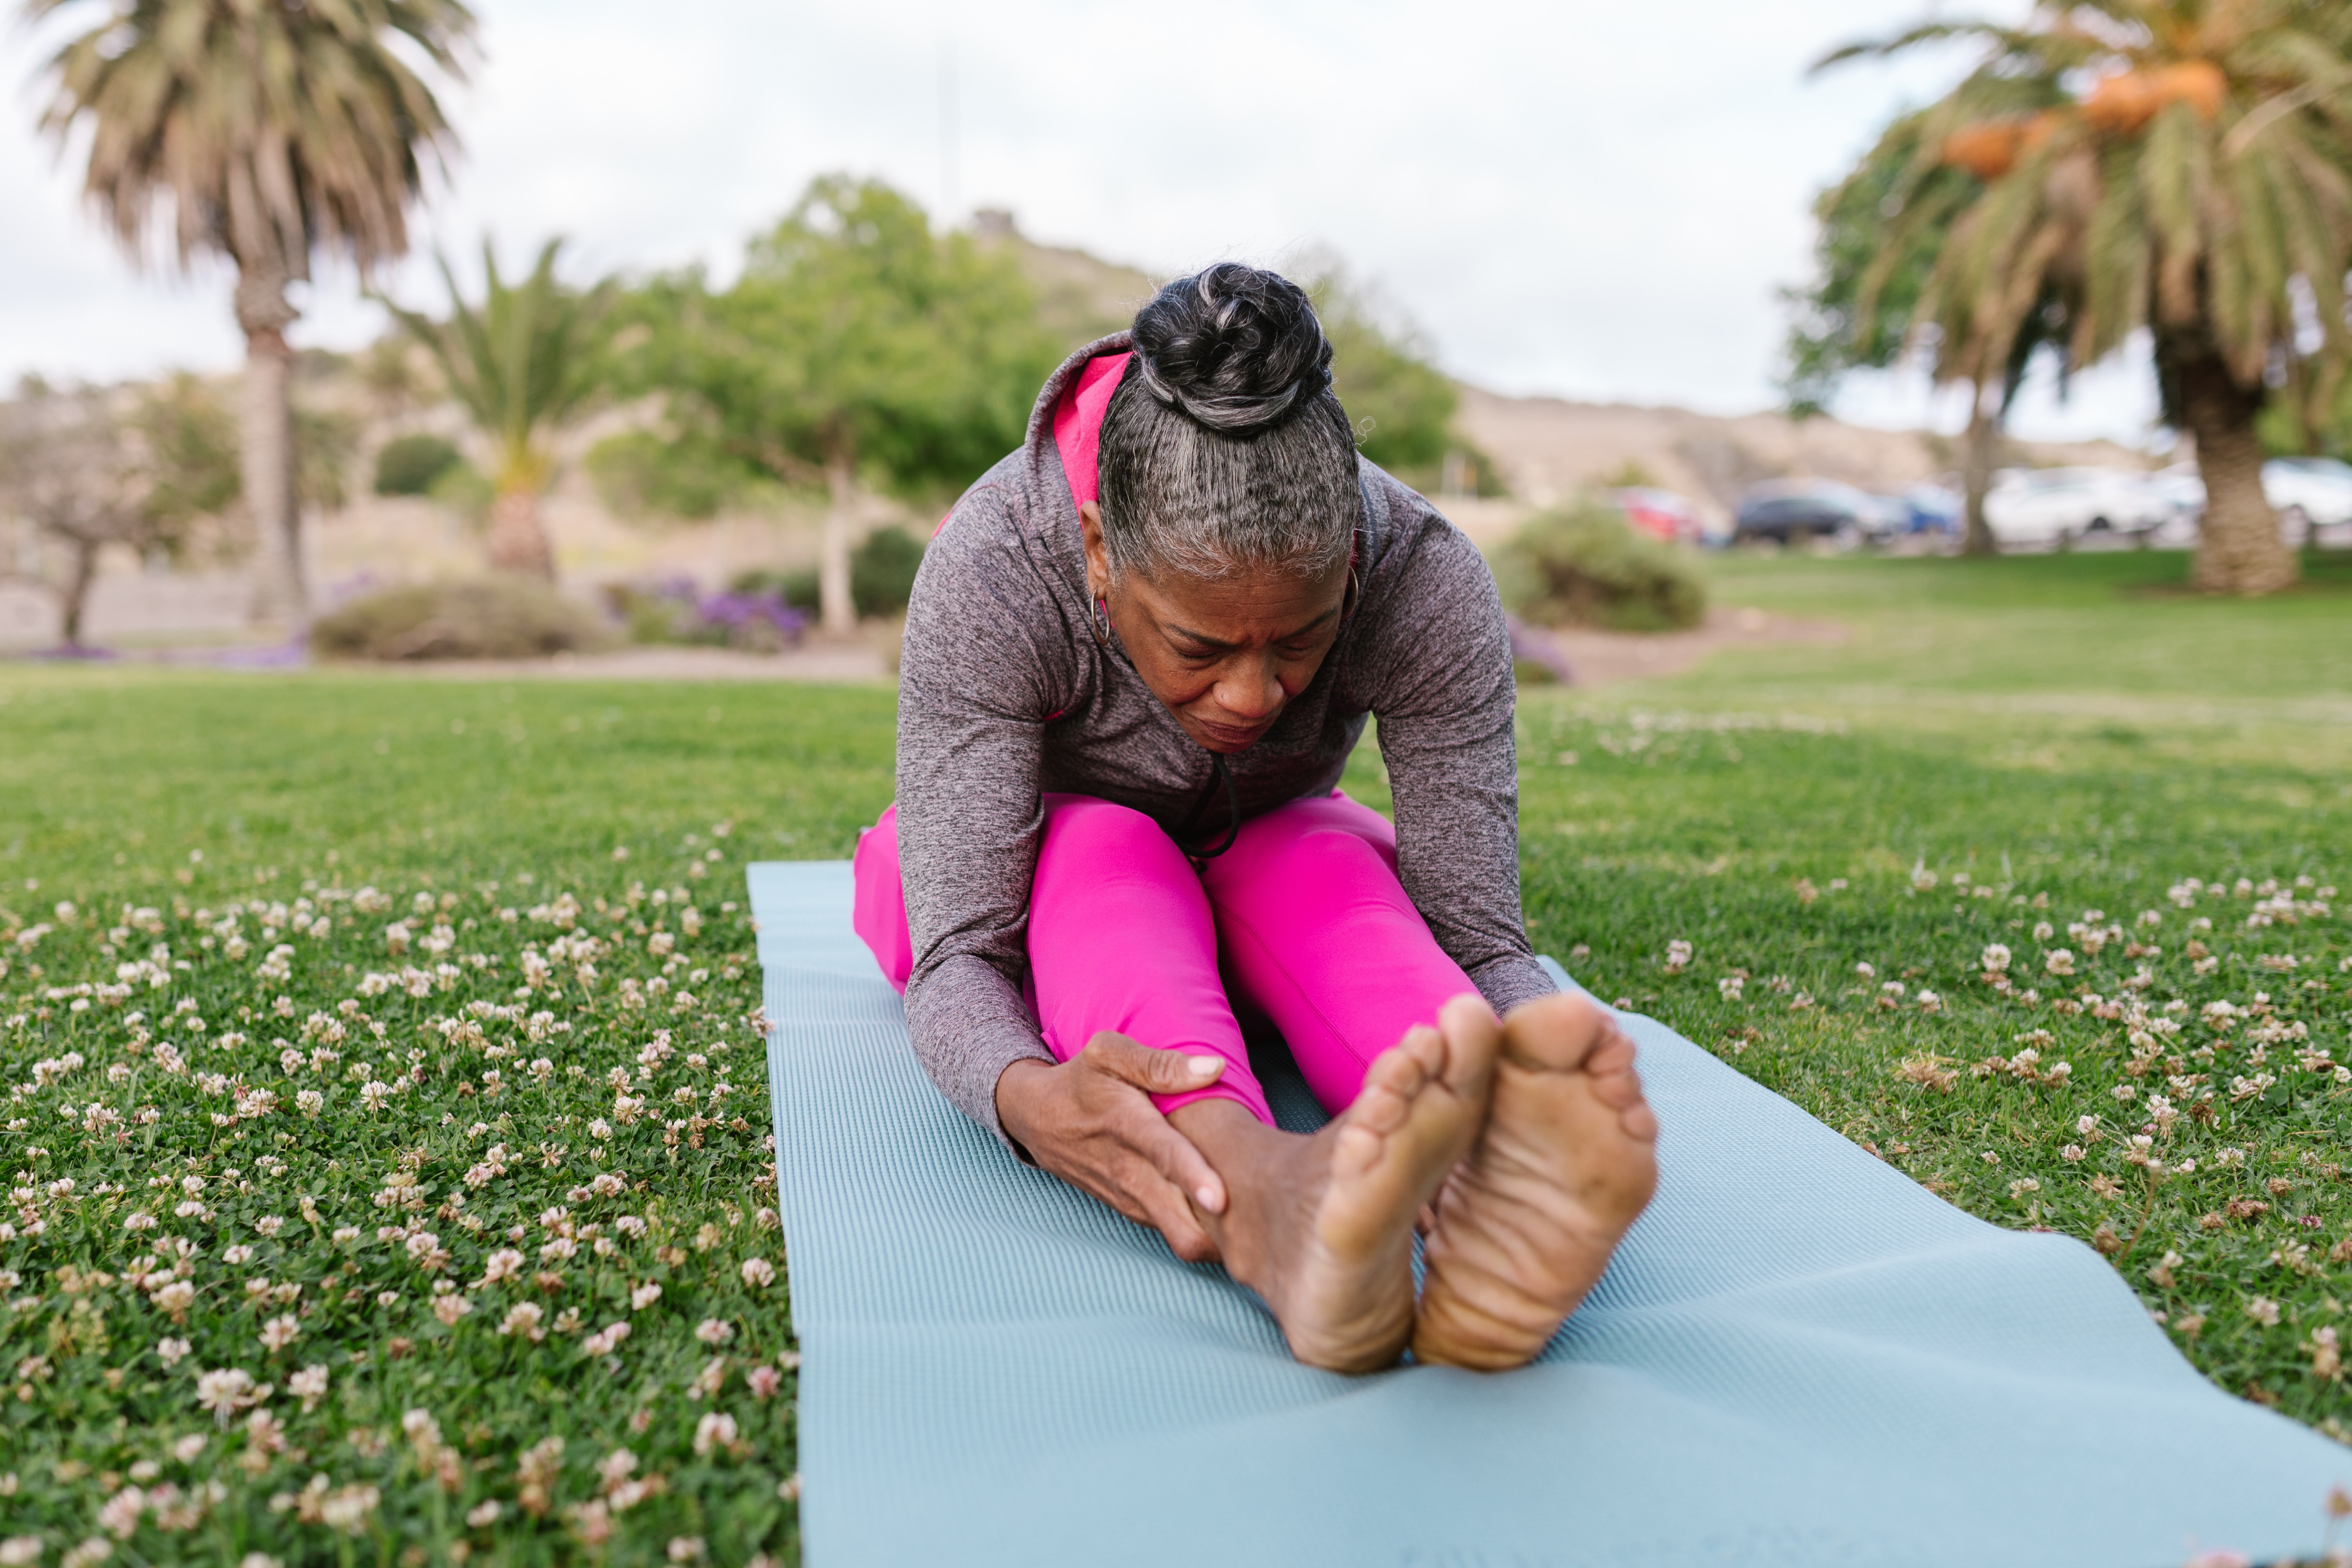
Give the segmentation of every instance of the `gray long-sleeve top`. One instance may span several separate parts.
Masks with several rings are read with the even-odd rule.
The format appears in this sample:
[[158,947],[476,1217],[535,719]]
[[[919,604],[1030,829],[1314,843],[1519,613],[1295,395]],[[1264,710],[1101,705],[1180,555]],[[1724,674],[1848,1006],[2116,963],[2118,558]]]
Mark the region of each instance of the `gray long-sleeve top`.
[[[993,1091],[1003,1070],[1024,1057],[1052,1061],[1023,993],[1030,893],[1043,822],[1042,792],[1071,792],[1112,800],[1150,816],[1189,845],[1213,840],[1227,821],[1209,753],[1188,737],[1120,652],[1092,639],[1079,518],[1052,426],[1061,395],[1093,356],[1127,351],[1123,332],[1078,351],[1045,385],[1022,448],[998,463],[962,497],[929,549],[914,586],[904,638],[898,731],[897,830],[914,963],[905,995],[911,1041],[929,1076],[951,1102],[1001,1138]],[[1555,988],[1534,959],[1523,925],[1518,881],[1513,671],[1507,628],[1490,573],[1474,545],[1415,492],[1364,462],[1360,601],[1317,675],[1258,742],[1227,758],[1244,818],[1335,786],[1370,713],[1392,790],[1401,881],[1441,945],[1499,1011]]]

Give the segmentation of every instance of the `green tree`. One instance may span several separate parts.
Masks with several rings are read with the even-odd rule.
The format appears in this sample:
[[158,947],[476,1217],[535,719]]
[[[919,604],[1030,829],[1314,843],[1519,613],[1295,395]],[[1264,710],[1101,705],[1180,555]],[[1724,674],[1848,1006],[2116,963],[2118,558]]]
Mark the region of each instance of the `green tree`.
[[602,357],[612,321],[613,289],[604,283],[584,292],[566,289],[554,276],[562,240],[554,238],[542,247],[531,273],[516,285],[502,279],[491,244],[484,241],[485,296],[478,310],[466,302],[446,258],[436,258],[449,299],[449,319],[441,322],[385,302],[403,329],[429,353],[451,392],[493,448],[488,551],[492,566],[552,580],[555,563],[538,506],[556,467],[545,437],[570,420],[604,384],[607,369]]
[[919,207],[885,184],[837,175],[816,179],[786,219],[751,243],[743,272],[730,288],[714,290],[699,269],[654,279],[633,302],[632,348],[622,384],[666,394],[673,432],[754,474],[787,486],[824,485],[828,497],[820,573],[823,624],[836,632],[855,626],[849,563],[856,500],[861,483],[898,489],[967,482],[1021,441],[1037,386],[1059,357],[1056,344],[1039,328],[1034,298],[1013,258],[978,247],[968,234],[934,235]]
[[236,421],[204,382],[192,374],[179,374],[142,395],[131,424],[144,439],[150,484],[142,506],[159,542],[176,558],[191,542],[191,531],[199,521],[222,515],[242,497]]
[[2329,399],[2352,355],[2343,283],[2352,250],[2352,7],[2293,0],[2091,0],[2040,7],[2022,26],[1933,21],[1879,43],[1850,45],[1822,63],[1963,39],[1983,47],[1976,70],[1923,115],[1915,181],[1940,164],[1969,177],[1948,202],[1907,205],[1888,222],[1883,246],[1897,255],[1934,224],[1949,227],[1921,291],[1917,317],[1937,326],[1936,373],[1988,385],[2036,318],[2059,321],[2069,363],[2088,365],[2113,354],[2142,328],[2150,332],[2166,418],[2193,435],[2209,502],[2192,580],[2209,591],[2264,594],[2293,583],[2297,564],[2263,494],[2256,423],[2275,375]]
[[61,147],[83,122],[91,127],[85,190],[134,259],[145,255],[148,233],[166,213],[181,267],[201,253],[224,254],[237,267],[235,310],[248,347],[240,436],[243,485],[266,557],[257,610],[299,622],[306,617],[287,329],[299,314],[286,298],[289,283],[308,278],[314,249],[349,255],[363,272],[406,251],[405,209],[420,189],[425,155],[444,156],[454,140],[434,93],[405,57],[409,51],[454,79],[475,21],[460,0],[313,0],[308,4],[264,4],[245,0],[23,0],[20,13],[32,23],[77,6],[98,14],[48,60],[48,102],[40,124]]
[[1334,260],[1320,263],[1308,288],[1333,353],[1334,389],[1358,430],[1360,448],[1368,460],[1421,482],[1462,444],[1451,427],[1460,402],[1456,386],[1433,363],[1432,350],[1417,330],[1385,312],[1379,299]]

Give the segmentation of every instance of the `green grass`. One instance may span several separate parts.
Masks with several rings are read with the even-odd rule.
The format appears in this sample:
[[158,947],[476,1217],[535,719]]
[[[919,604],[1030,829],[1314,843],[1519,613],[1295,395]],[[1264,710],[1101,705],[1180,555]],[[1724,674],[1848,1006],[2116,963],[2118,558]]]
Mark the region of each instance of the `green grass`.
[[[607,1563],[658,1563],[696,1540],[716,1563],[796,1556],[792,1338],[782,1288],[743,1274],[751,1258],[778,1267],[763,1057],[746,1017],[759,999],[740,871],[748,858],[842,854],[890,794],[889,693],[797,689],[498,686],[328,676],[287,680],[10,671],[0,679],[0,1059],[13,1090],[0,1151],[12,1190],[0,1270],[0,1535],[63,1546],[119,1534],[131,1561],[193,1562],[559,1563],[602,1539]],[[226,1370],[275,1392],[216,1416],[200,1405],[200,1375]],[[499,1249],[520,1255],[516,1279],[482,1282]],[[184,1250],[188,1301],[157,1294]],[[442,1285],[471,1310],[446,1322],[433,1309]],[[419,971],[421,996],[364,977]],[[262,967],[282,943],[291,973],[273,983]],[[616,1321],[630,1325],[618,1345],[588,1342]],[[643,1107],[616,1106],[616,1070]],[[368,1083],[399,1089],[371,1110]]]
[[[509,685],[327,674],[257,679],[108,670],[0,669],[0,1068],[17,1090],[0,1150],[12,1189],[0,1292],[0,1536],[38,1534],[55,1557],[118,1512],[126,1560],[422,1563],[663,1562],[699,1537],[709,1562],[796,1556],[793,1397],[782,1287],[748,1283],[742,1262],[779,1263],[740,868],[746,859],[842,855],[890,795],[890,693],[885,689]],[[2352,601],[2326,586],[2269,604],[2210,604],[2168,590],[2177,556],[2082,556],[2040,562],[1723,560],[1710,564],[1719,602],[1839,621],[1839,645],[1749,652],[1668,683],[1529,692],[1522,708],[1523,847],[1529,925],[1538,945],[1792,1099],[1953,1201],[1997,1224],[2047,1226],[2100,1244],[2196,1364],[2233,1392],[2340,1433],[2348,1414],[2326,1337],[2352,1293],[2351,1090],[2297,1056],[2350,1059],[2345,924],[2321,889],[2352,884]],[[271,1384],[266,1426],[198,1405],[198,1374],[221,1368]],[[166,1237],[191,1247],[183,1322],[156,1300]],[[374,991],[368,973],[450,963],[449,989]],[[598,937],[517,996],[528,949]],[[428,1230],[452,1257],[429,1271],[378,1226]],[[126,996],[50,994],[118,982],[118,967],[171,951]],[[584,908],[574,931],[530,912],[570,891]],[[542,1308],[542,1341],[499,1331],[528,1299]],[[562,1206],[578,1247],[570,1259],[541,1259]],[[1358,759],[1350,787],[1384,805],[1376,756]],[[1984,948],[2011,950],[2007,993],[1983,979]],[[473,1310],[446,1325],[430,1310],[436,1280]],[[519,1279],[482,1281],[500,1247],[525,1255]],[[611,1073],[646,1100],[633,1121],[616,1115]],[[2180,1027],[2099,1016],[2113,998]],[[657,1028],[673,1056],[647,1074],[638,1058]],[[625,1320],[631,1333],[603,1354],[581,1342]],[[247,1285],[299,1286],[290,1304],[248,1299]],[[2125,930],[2093,955],[2074,923]],[[274,945],[294,948],[286,980],[258,970]],[[412,947],[395,957],[384,927],[408,916]],[[266,1349],[270,1318],[292,1315],[296,1337]],[[450,950],[422,943],[446,902]],[[292,1373],[326,1368],[310,1409]],[[362,913],[349,895],[372,886],[394,901]],[[297,899],[325,934],[290,934]],[[2253,1009],[2218,1031],[2209,1004]],[[367,1081],[405,1084],[370,1111]],[[2077,973],[2051,974],[2045,954],[2073,952]]]

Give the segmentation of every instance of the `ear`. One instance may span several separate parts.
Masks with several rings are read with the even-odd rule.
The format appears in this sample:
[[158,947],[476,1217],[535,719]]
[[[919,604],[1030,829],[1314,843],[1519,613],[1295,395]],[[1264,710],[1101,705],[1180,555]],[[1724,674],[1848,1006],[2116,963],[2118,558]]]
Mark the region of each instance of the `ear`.
[[1103,535],[1100,509],[1096,502],[1087,501],[1078,509],[1087,565],[1087,591],[1089,601],[1108,595],[1111,578],[1110,565]]

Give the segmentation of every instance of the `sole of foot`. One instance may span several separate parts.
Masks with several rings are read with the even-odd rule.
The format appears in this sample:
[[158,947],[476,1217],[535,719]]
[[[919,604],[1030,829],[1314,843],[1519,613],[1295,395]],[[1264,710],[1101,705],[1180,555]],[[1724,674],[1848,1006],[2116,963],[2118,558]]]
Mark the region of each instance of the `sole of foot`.
[[1373,1060],[1355,1103],[1316,1138],[1328,1171],[1292,1255],[1276,1268],[1280,1281],[1272,1301],[1294,1355],[1303,1363],[1350,1373],[1393,1365],[1410,1339],[1415,1314],[1410,1258],[1417,1217],[1474,1145],[1486,1119],[1499,1041],[1490,1037],[1460,1039],[1424,1026]]
[[1416,1361],[1488,1372],[1520,1366],[1539,1352],[1599,1280],[1618,1244],[1655,1192],[1657,1118],[1643,1096],[1632,1043],[1596,1004],[1580,994],[1558,994],[1522,1004],[1503,1020],[1491,1114],[1475,1148],[1443,1187],[1426,1222],[1425,1283],[1412,1343]]

